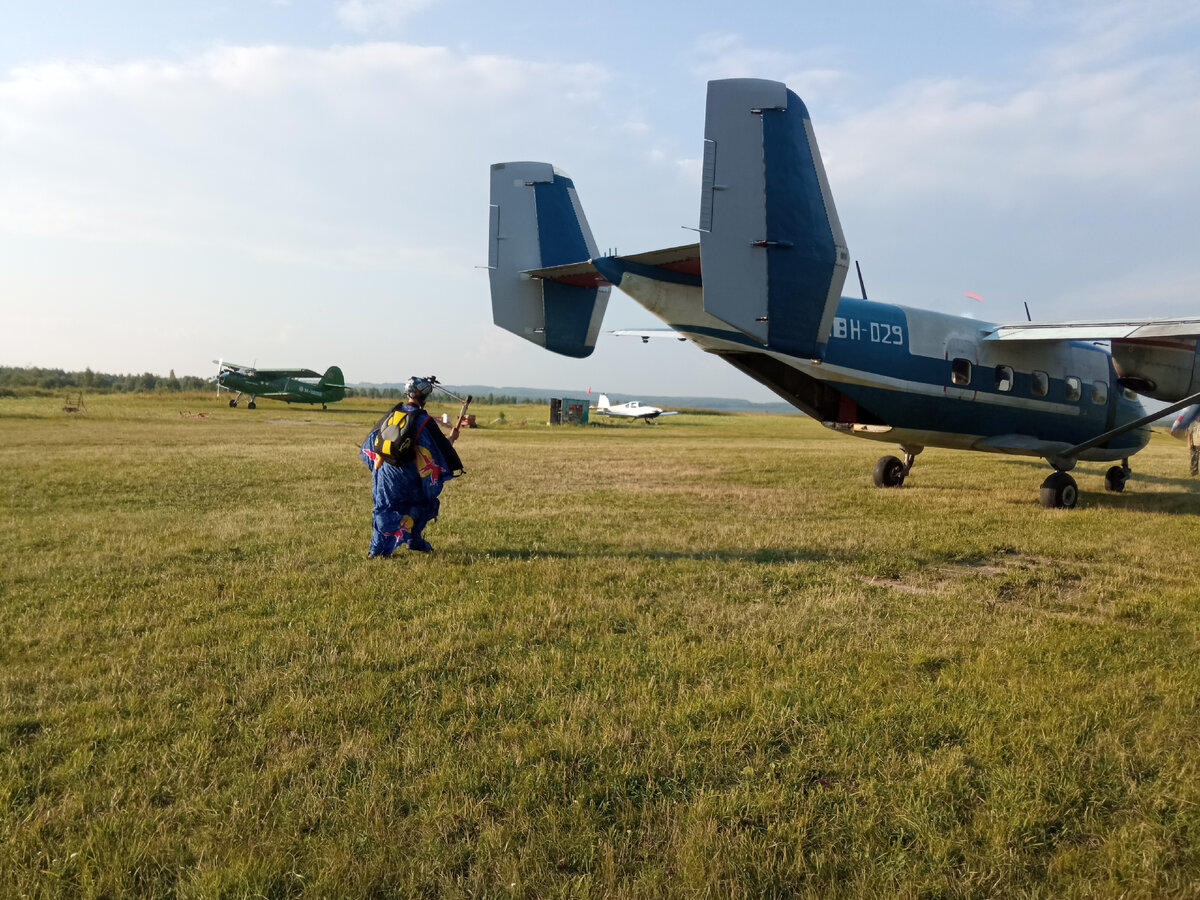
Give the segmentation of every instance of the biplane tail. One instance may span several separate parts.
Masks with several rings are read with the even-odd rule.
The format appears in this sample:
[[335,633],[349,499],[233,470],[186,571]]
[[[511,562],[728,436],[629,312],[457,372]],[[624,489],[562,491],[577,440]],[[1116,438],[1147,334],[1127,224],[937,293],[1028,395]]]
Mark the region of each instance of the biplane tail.
[[344,399],[346,392],[344,378],[341,368],[335,365],[328,368],[318,382],[318,387],[323,388],[330,388],[341,395],[336,399]]

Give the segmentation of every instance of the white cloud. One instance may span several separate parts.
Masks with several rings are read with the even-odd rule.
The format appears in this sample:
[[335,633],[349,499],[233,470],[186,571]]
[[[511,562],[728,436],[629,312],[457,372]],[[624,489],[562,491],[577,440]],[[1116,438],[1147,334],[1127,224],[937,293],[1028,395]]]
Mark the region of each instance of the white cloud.
[[378,28],[392,28],[401,24],[411,16],[435,4],[438,0],[343,0],[336,5],[336,16],[345,26],[357,32],[365,33]]
[[[491,56],[471,57],[444,48],[374,43],[320,50],[273,47],[222,47],[182,61],[141,61],[112,66],[51,64],[17,70],[0,86],[0,230],[48,236],[235,246],[266,258],[377,256],[381,241],[437,242],[452,228],[442,213],[462,201],[484,211],[486,192],[464,198],[463,178],[486,182],[487,146],[499,147],[540,132],[552,107],[562,135],[583,135],[595,127],[597,89],[606,75],[589,65],[550,66]],[[578,105],[562,107],[559,92],[574,94]]]

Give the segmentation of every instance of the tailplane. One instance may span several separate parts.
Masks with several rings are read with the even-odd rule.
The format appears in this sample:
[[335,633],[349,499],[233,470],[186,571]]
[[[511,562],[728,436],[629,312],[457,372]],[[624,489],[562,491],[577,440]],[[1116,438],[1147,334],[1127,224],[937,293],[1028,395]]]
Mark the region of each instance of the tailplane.
[[733,79],[708,82],[700,225],[705,310],[768,347],[799,357],[821,358],[848,269],[849,256],[806,106],[783,83],[756,79]]
[[491,197],[489,229],[489,271],[494,323],[546,349],[571,357],[584,358],[593,352],[611,288],[597,277],[580,279],[579,283],[565,283],[530,277],[528,270],[587,261],[597,255],[596,246],[571,179],[547,162],[523,162],[495,163],[491,168]]

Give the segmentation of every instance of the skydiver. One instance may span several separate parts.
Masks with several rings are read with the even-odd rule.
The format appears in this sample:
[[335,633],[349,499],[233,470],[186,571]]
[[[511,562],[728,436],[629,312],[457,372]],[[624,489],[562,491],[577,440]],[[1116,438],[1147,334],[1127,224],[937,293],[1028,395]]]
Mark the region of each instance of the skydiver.
[[[436,385],[436,378],[413,376],[406,383],[405,398],[380,419],[360,447],[361,458],[372,471],[373,526],[368,558],[389,557],[397,548],[429,553],[433,546],[421,535],[426,525],[437,517],[440,503],[439,496],[445,483],[452,478],[463,474],[462,462],[453,447],[466,418],[459,418],[447,437],[424,409],[427,400]],[[414,436],[411,452],[397,456],[383,451],[376,439],[390,418],[397,412],[405,414],[405,433]]]
[[1171,435],[1179,437],[1186,437],[1189,451],[1190,475],[1194,477],[1200,474],[1200,405],[1192,405],[1179,412],[1171,427]]

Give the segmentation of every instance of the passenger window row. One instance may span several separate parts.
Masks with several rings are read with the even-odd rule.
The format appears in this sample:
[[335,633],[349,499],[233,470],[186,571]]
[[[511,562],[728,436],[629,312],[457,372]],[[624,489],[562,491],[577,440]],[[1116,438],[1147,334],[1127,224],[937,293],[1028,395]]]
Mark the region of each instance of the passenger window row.
[[[970,360],[957,357],[951,360],[951,384],[958,386],[970,386],[973,375],[973,366]],[[994,367],[994,384],[996,391],[1009,392],[1013,390],[1015,383],[1015,374],[1011,366],[998,365]],[[1030,392],[1032,396],[1043,397],[1049,393],[1049,376],[1045,371],[1035,370],[1030,373]],[[1082,380],[1075,376],[1068,376],[1064,379],[1065,399],[1069,402],[1078,402],[1082,395]],[[1106,404],[1108,399],[1108,386],[1106,382],[1096,381],[1091,384],[1091,402],[1100,405]]]

